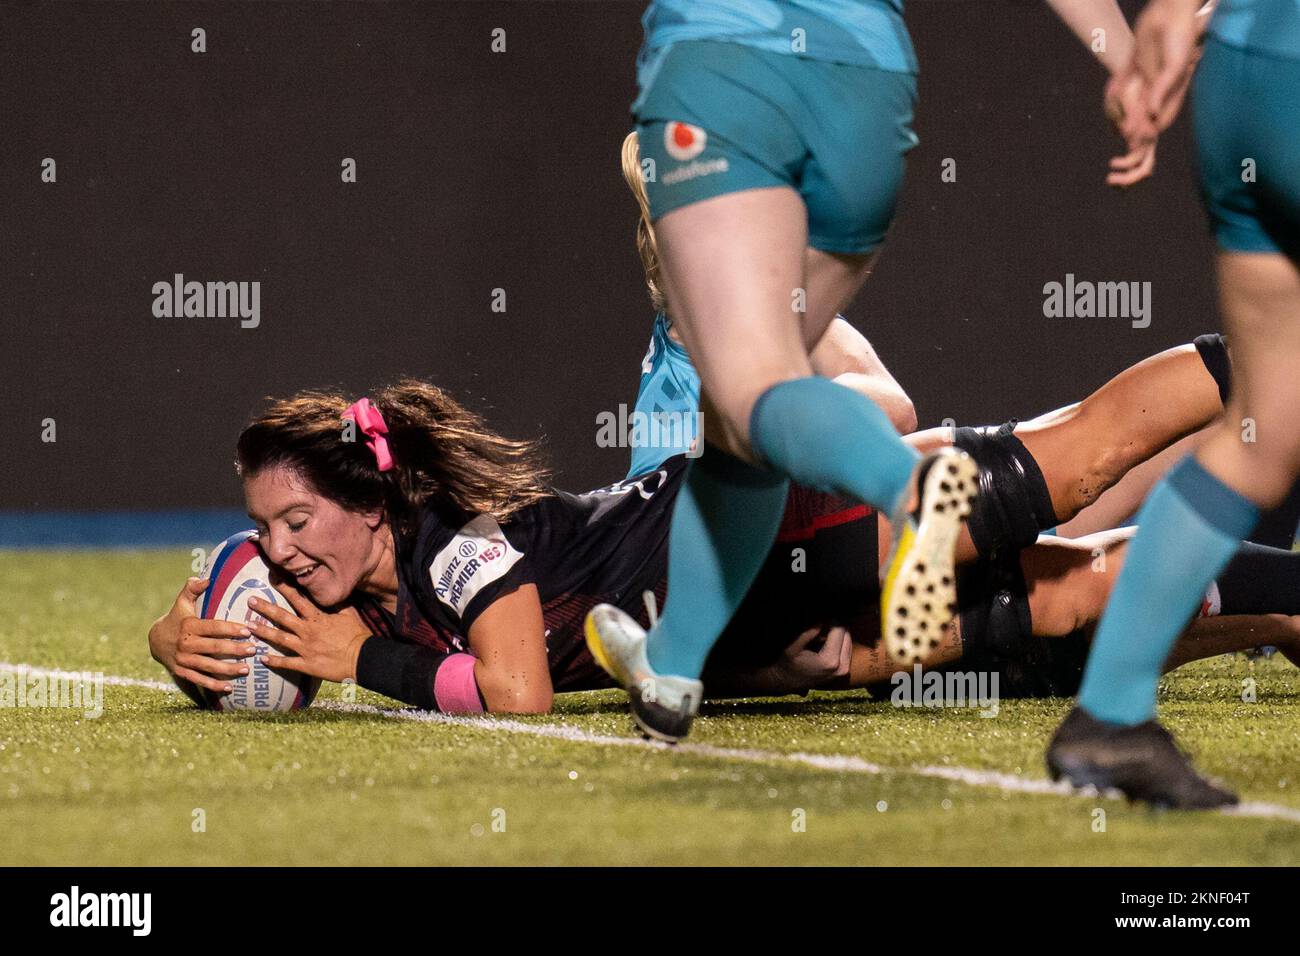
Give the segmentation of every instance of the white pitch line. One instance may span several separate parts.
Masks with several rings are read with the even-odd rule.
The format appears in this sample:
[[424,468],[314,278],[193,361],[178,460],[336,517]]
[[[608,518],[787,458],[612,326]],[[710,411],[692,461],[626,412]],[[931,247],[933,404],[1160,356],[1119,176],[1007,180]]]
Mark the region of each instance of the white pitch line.
[[175,684],[110,675],[104,675],[100,672],[91,670],[73,671],[36,667],[27,665],[0,662],[0,673],[18,673],[23,672],[42,677],[65,678],[85,678],[88,674],[92,677],[98,675],[106,686],[127,686],[171,692],[180,692]]
[[[908,767],[886,767],[852,755],[796,752],[786,753],[756,749],[744,749],[689,742],[672,745],[642,738],[598,734],[565,724],[533,724],[503,718],[454,715],[409,709],[394,710],[367,705],[323,700],[313,706],[327,710],[371,715],[394,719],[532,736],[594,745],[627,747],[754,763],[787,763],[836,772],[868,775],[907,774],[1016,793],[1069,796],[1082,795],[1065,782],[1054,783],[1046,779],[1031,779],[1008,773],[956,766],[915,765]],[[1253,800],[1217,811],[1225,815],[1278,820],[1300,824],[1300,809]],[[106,685],[135,687],[179,693],[175,684],[116,676],[103,676]],[[72,676],[84,673],[0,663],[0,672],[26,672],[40,676]],[[1108,799],[1119,799],[1121,795],[1113,791],[1099,795]]]
[[[1083,795],[1067,783],[1021,777],[1014,774],[956,766],[915,765],[901,768],[882,766],[852,755],[795,752],[787,753],[754,749],[742,749],[695,743],[668,744],[637,737],[625,737],[597,734],[572,726],[549,724],[530,724],[515,720],[487,717],[469,717],[414,710],[393,710],[364,705],[322,701],[317,705],[330,710],[378,715],[388,718],[458,726],[600,745],[630,747],[755,763],[790,763],[829,771],[870,775],[905,774],[946,780],[972,786],[1026,794],[1072,796]],[[1300,824],[1300,809],[1262,802],[1248,802],[1218,811],[1228,815],[1281,820]],[[1108,799],[1121,799],[1122,795],[1115,790],[1098,795]]]

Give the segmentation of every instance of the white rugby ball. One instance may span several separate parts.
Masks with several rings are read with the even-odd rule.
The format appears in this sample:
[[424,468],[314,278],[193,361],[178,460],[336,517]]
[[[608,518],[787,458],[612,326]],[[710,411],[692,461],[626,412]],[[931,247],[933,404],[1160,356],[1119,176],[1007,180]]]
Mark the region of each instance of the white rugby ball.
[[[270,582],[270,572],[257,544],[256,531],[246,531],[228,538],[215,548],[203,574],[211,580],[198,605],[199,616],[206,619],[266,623],[248,604],[249,598],[256,597],[294,613],[286,598]],[[251,673],[231,680],[233,690],[222,695],[201,687],[197,689],[206,707],[220,711],[280,712],[297,710],[309,706],[320,687],[321,679],[287,671],[278,672],[253,658],[245,658]],[[285,653],[254,637],[259,652]]]

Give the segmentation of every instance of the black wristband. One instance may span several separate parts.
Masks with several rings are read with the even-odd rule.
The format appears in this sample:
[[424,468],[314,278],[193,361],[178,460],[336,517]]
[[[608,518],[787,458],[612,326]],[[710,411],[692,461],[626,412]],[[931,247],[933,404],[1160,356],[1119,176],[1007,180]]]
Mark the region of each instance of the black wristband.
[[452,655],[421,646],[372,636],[362,644],[357,663],[357,684],[367,689],[416,706],[425,710],[439,710],[434,690],[437,669]]

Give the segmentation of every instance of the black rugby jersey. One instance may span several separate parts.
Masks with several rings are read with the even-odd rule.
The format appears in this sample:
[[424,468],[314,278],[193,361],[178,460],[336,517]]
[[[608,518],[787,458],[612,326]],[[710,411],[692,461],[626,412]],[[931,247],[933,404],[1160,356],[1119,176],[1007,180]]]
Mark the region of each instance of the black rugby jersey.
[[[686,470],[687,459],[675,455],[654,472],[580,495],[563,492],[523,508],[503,524],[486,515],[448,520],[426,509],[414,537],[397,541],[399,589],[395,616],[369,598],[357,605],[376,636],[424,645],[446,653],[469,651],[469,626],[496,600],[529,583],[536,585],[542,606],[550,674],[555,692],[603,688],[614,684],[588,652],[582,628],[586,613],[598,603],[613,603],[649,627],[643,594],[650,590],[661,608],[667,593],[668,538],[673,504]],[[750,593],[711,657],[731,670],[768,665],[802,631],[817,624],[846,622],[878,599],[875,514],[868,508],[834,496],[792,485],[778,538]]]
[[685,458],[673,457],[654,472],[579,495],[557,490],[553,496],[519,510],[502,525],[489,515],[476,515],[461,523],[449,521],[426,508],[413,539],[396,540],[399,583],[397,615],[388,614],[373,600],[359,606],[375,634],[420,643],[445,652],[468,651],[468,631],[479,615],[496,600],[529,583],[536,585],[542,606],[551,676],[555,691],[599,688],[613,684],[587,651],[582,629],[586,613],[599,602],[617,605],[648,626],[643,595],[649,589],[661,605],[666,585],[667,539],[673,500],[685,472]]

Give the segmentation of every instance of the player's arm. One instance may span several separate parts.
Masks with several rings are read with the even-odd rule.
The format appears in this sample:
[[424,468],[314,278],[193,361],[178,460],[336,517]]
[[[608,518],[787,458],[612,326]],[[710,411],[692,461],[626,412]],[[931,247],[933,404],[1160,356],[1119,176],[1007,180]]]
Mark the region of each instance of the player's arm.
[[1233,653],[1271,646],[1276,648],[1292,663],[1300,667],[1300,617],[1277,614],[1267,615],[1235,615],[1198,618],[1192,621],[1179,639],[1163,667],[1163,672],[1167,673],[1188,662],[1228,653]]
[[1117,0],[1045,0],[1071,31],[1094,55],[1110,74],[1114,75],[1127,66],[1134,49],[1133,34]]
[[470,647],[477,659],[474,674],[478,689],[489,712],[544,713],[550,710],[553,694],[546,648],[545,629],[541,604],[536,586],[530,583],[498,598],[475,618],[469,629]]
[[915,407],[906,392],[887,369],[867,339],[843,318],[836,316],[814,347],[810,357],[811,364],[816,373],[864,394],[884,410],[895,428],[902,434],[914,431],[917,423]]
[[[421,644],[372,637],[362,645],[357,662],[357,682],[364,687],[428,709],[454,713],[495,712],[532,713],[549,711],[553,697],[540,595],[523,552],[501,539],[477,544],[495,554],[489,567],[461,565],[463,542],[440,533],[425,543],[428,551],[418,563],[427,570],[414,580],[414,599],[424,615],[440,628],[468,638],[469,652],[444,652]],[[431,583],[458,566],[463,573],[457,589],[440,592]]]
[[354,679],[358,685],[423,709],[457,713],[483,712],[539,713],[550,710],[552,695],[541,606],[535,585],[529,583],[496,599],[473,620],[468,630],[472,653],[439,651],[423,645],[373,636],[352,607],[336,612],[322,611],[292,585],[277,585],[293,605],[293,614],[252,598],[249,604],[271,623],[249,625],[253,633],[284,653],[264,656],[267,665],[336,681]]

